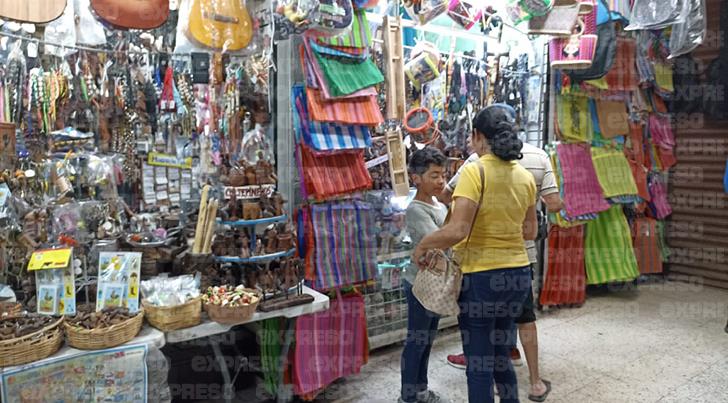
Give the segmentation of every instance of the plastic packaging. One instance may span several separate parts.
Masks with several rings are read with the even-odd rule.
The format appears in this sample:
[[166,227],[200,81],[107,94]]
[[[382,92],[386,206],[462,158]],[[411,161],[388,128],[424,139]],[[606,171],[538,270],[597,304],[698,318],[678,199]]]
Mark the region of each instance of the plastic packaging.
[[[522,22],[528,21],[535,16],[543,16],[549,13],[555,2],[554,0],[508,0],[506,7],[507,13],[514,25],[516,25]],[[569,3],[575,3],[571,0],[566,2]]]
[[56,43],[64,46],[61,47],[47,44],[45,46],[45,53],[63,58],[75,52],[72,48],[76,43],[76,29],[74,7],[73,2],[68,2],[64,12],[60,17],[46,25],[44,33],[44,40],[50,43]]
[[312,34],[322,36],[333,36],[341,34],[351,28],[354,16],[353,13],[353,6],[351,0],[320,0],[317,7],[315,7],[310,16],[311,24],[309,31]]
[[471,29],[482,17],[483,13],[482,7],[479,7],[471,1],[463,0],[450,0],[448,6],[448,16],[457,23],[467,30]]
[[670,54],[669,58],[671,59],[690,52],[699,46],[703,42],[707,29],[707,25],[705,4],[703,0],[685,0],[682,14],[685,18],[684,22],[673,25],[670,40]]
[[75,14],[78,19],[78,24],[75,25],[76,42],[79,44],[95,46],[106,45],[106,37],[104,27],[94,16],[91,10],[90,4],[90,0],[72,0],[74,5]]
[[681,17],[683,9],[683,3],[691,0],[635,0],[630,17],[630,24],[624,30],[655,30],[665,28],[670,25],[682,22]]
[[413,21],[420,25],[425,25],[447,11],[448,7],[448,0],[423,0],[419,1],[405,0],[404,3],[406,11]]
[[161,275],[141,282],[141,290],[144,300],[149,303],[156,306],[173,306],[180,305],[200,295],[200,273],[184,275],[173,277],[169,277],[167,273]]
[[433,80],[439,76],[440,53],[433,44],[426,42],[419,42],[412,51],[411,58],[404,67],[405,73],[417,89],[420,89],[423,84]]

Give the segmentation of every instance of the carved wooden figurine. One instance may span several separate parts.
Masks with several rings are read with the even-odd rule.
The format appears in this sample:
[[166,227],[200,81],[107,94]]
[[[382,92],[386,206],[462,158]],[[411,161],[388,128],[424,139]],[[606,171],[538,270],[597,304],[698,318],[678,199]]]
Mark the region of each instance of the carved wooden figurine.
[[255,220],[261,218],[261,208],[259,202],[243,202],[243,216],[244,220]]
[[265,254],[271,254],[275,253],[279,250],[278,243],[278,232],[274,229],[276,228],[272,228],[265,231]]

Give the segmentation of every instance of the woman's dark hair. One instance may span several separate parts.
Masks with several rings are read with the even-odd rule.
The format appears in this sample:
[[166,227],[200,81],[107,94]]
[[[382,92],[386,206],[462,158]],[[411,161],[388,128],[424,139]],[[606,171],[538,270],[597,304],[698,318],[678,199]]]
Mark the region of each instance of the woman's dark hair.
[[504,104],[495,104],[484,108],[479,111],[473,120],[473,128],[484,135],[492,151],[496,156],[505,161],[510,161],[517,160],[522,158],[521,150],[523,145],[516,132],[513,113],[513,109],[509,106]]
[[447,159],[443,153],[439,149],[429,146],[414,152],[411,156],[409,164],[409,170],[411,174],[423,175],[430,167],[432,165],[440,167],[444,167]]

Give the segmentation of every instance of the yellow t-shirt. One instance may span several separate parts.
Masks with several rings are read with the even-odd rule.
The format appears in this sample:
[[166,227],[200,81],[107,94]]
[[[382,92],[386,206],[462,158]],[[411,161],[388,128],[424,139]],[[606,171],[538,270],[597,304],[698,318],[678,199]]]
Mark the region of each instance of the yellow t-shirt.
[[[493,155],[486,155],[480,158],[485,173],[483,203],[477,215],[467,251],[465,249],[467,238],[453,248],[461,260],[462,273],[471,273],[489,270],[519,267],[530,265],[524,242],[522,228],[526,213],[529,207],[535,204],[537,191],[533,175],[515,161],[506,162]],[[459,181],[453,193],[453,198],[463,197],[477,203],[480,197],[481,185],[479,163],[471,163],[464,167]]]

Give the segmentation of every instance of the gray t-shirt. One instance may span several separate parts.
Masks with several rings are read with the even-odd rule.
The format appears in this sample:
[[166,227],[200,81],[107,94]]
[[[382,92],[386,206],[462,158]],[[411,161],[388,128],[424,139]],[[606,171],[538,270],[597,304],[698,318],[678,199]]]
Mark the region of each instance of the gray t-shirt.
[[[447,207],[443,204],[439,202],[435,205],[413,200],[408,207],[406,213],[406,219],[407,229],[412,241],[411,245],[413,249],[427,235],[437,230],[443,225],[447,215]],[[415,262],[411,262],[402,275],[403,279],[407,280],[410,284],[414,283],[418,268]]]

